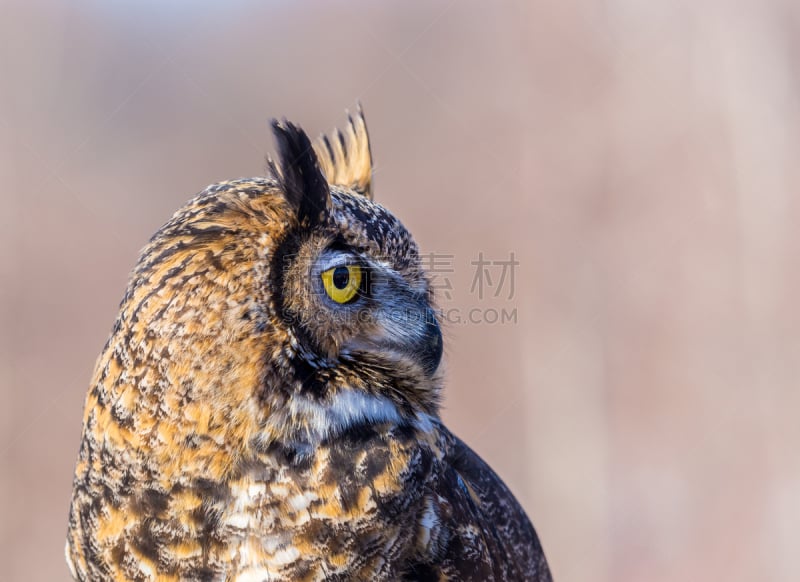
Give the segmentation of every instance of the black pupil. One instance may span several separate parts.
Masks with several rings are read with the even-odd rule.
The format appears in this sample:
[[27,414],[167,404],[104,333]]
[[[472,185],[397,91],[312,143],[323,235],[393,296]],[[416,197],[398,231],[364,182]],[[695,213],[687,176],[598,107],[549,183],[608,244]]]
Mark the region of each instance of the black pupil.
[[338,289],[344,289],[347,285],[349,281],[349,268],[342,266],[335,268],[333,275],[333,282],[334,286]]

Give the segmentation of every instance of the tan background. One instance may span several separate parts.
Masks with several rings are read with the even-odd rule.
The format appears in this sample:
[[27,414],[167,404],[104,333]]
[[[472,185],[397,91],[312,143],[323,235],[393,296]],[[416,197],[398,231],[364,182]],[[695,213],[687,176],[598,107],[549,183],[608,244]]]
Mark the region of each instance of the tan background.
[[[266,119],[286,114],[315,134],[344,122],[344,109],[363,101],[373,138],[378,198],[403,219],[425,250],[452,255],[452,309],[517,308],[517,324],[452,324],[447,331],[448,381],[444,417],[508,482],[535,521],[558,581],[800,581],[800,311],[799,165],[800,5],[790,0],[638,2],[634,0],[370,2],[4,1],[0,5],[0,463],[0,579],[16,581],[66,580],[63,540],[84,392],[139,248],[180,204],[211,181],[260,174],[272,145]],[[470,289],[474,258],[507,259],[512,250],[519,261],[513,298],[478,298]]]

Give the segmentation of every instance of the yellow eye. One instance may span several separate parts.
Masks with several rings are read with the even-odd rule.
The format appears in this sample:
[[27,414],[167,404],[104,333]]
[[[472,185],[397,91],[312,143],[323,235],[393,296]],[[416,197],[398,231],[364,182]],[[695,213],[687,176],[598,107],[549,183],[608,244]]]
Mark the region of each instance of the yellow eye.
[[355,264],[331,268],[321,273],[324,289],[328,296],[334,301],[341,304],[347,303],[355,298],[361,285],[362,279],[362,270],[360,266]]

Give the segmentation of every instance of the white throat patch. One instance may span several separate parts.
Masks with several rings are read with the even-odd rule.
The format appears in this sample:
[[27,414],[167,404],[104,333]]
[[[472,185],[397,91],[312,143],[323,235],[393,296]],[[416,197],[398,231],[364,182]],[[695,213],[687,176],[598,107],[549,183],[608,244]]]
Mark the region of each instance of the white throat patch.
[[297,394],[289,400],[289,416],[294,419],[302,419],[307,429],[309,439],[315,443],[334,435],[339,434],[351,427],[360,424],[400,423],[401,417],[394,403],[384,396],[368,394],[360,390],[348,389],[340,389],[329,402],[320,404]]

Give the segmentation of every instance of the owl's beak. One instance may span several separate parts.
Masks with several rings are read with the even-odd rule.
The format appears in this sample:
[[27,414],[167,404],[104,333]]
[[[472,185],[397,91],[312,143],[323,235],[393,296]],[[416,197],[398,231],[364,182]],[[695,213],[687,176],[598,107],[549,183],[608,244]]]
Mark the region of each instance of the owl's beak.
[[422,304],[417,299],[416,306],[393,310],[380,319],[379,333],[368,338],[361,338],[348,342],[347,349],[352,352],[363,351],[378,354],[395,354],[403,358],[409,358],[419,365],[427,376],[433,376],[440,364],[443,353],[443,340],[436,314],[427,304]]
[[443,344],[441,331],[434,312],[431,308],[426,308],[425,330],[422,340],[419,344],[419,347],[417,355],[425,371],[428,375],[432,375],[439,366],[443,352]]

